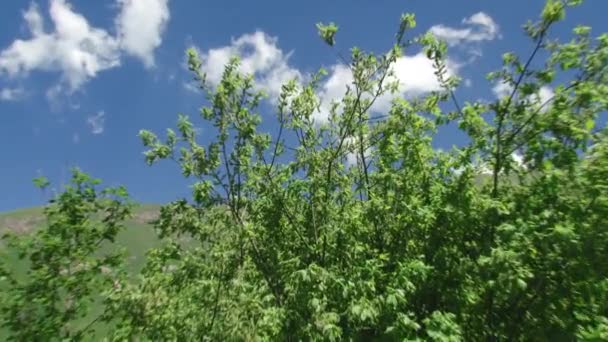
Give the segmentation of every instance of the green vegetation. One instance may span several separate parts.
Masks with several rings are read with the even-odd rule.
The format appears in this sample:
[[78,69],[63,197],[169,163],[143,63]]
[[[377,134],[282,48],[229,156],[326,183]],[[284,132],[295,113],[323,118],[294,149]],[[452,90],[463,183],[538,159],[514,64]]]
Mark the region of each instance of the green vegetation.
[[[125,220],[124,225],[126,228],[118,233],[116,239],[116,244],[125,248],[128,252],[127,263],[134,270],[139,270],[143,265],[145,258],[145,254],[148,249],[159,246],[160,242],[155,233],[152,224],[153,220],[157,217],[160,211],[160,205],[152,204],[137,205],[133,210],[132,217]],[[31,234],[40,229],[44,229],[46,221],[44,208],[29,208],[6,213],[0,213],[0,236],[8,233],[20,235],[27,234]],[[14,262],[18,259],[15,250],[7,249],[6,252],[11,252],[11,254],[6,254],[0,256],[13,258]],[[16,267],[10,267],[19,270],[23,270],[22,268]],[[3,241],[0,241],[0,246],[4,245]],[[106,246],[107,249],[112,246]]]
[[[257,107],[265,95],[257,90],[252,76],[241,74],[237,57],[226,66],[220,83],[215,88],[206,83],[196,51],[188,50],[189,67],[207,98],[200,116],[215,135],[208,146],[199,145],[191,118],[180,114],[176,130],[168,129],[163,140],[150,131],[140,131],[148,164],[167,159],[175,161],[184,176],[193,180],[192,197],[164,205],[154,223],[159,241],[147,234],[120,236],[133,212],[125,188],[98,189],[98,182],[75,169],[71,187],[48,203],[40,230],[8,239],[10,246],[26,263],[18,273],[6,262],[2,269],[1,319],[10,340],[97,339],[102,335],[112,340],[417,340],[450,341],[608,340],[608,129],[600,127],[598,116],[608,110],[608,33],[592,38],[588,27],[576,26],[571,42],[549,40],[551,28],[564,18],[566,9],[581,2],[548,0],[539,20],[524,27],[532,42],[532,53],[524,59],[505,52],[502,69],[489,75],[490,81],[507,83],[512,92],[490,104],[475,102],[459,103],[453,92],[460,80],[445,73],[446,45],[429,34],[405,40],[415,21],[413,14],[402,15],[394,46],[380,56],[353,47],[348,65],[355,80],[342,99],[331,107],[327,124],[312,121],[319,107],[318,88],[323,69],[302,84],[294,80],[286,83],[276,103],[276,133],[260,133]],[[433,62],[444,90],[411,100],[395,98],[389,111],[369,117],[375,99],[397,90],[390,67],[405,49],[420,47]],[[455,123],[469,138],[469,143],[446,152],[431,147],[439,127]],[[142,268],[129,266],[115,241],[148,250]],[[337,25],[317,25],[321,38],[332,47],[339,38]],[[555,90],[551,100],[541,103],[537,92],[549,84]],[[522,155],[523,164],[516,163],[512,154]],[[35,183],[43,188],[49,183],[39,178]]]

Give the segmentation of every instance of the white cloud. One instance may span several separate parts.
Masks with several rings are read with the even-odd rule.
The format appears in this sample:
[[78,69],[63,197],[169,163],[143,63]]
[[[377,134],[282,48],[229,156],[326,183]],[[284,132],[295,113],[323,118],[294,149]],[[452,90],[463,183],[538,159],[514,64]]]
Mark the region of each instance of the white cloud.
[[359,155],[357,152],[358,140],[351,136],[352,137],[346,137],[344,143],[344,151],[348,151],[346,155],[346,166],[356,166],[359,160]]
[[[350,136],[345,138],[344,146],[344,150],[347,151],[346,155],[345,166],[350,167],[355,166],[361,163],[360,154],[360,147],[359,145],[361,140],[357,137]],[[372,152],[371,148],[366,148],[364,152],[364,156],[366,160],[366,164],[368,164],[371,157],[371,152]],[[364,141],[367,141],[368,136],[364,136]]]
[[0,73],[5,73],[10,76],[27,75],[31,70],[56,71],[62,72],[62,81],[68,85],[70,91],[74,91],[85,82],[96,75],[100,71],[114,67],[120,64],[116,40],[109,35],[105,30],[91,27],[85,18],[71,9],[70,5],[63,0],[51,0],[49,14],[56,30],[47,34],[43,29],[43,19],[36,4],[32,3],[23,16],[32,35],[31,39],[25,40],[17,39],[6,49],[0,53]]
[[44,34],[43,30],[44,20],[40,14],[39,9],[36,3],[30,3],[28,10],[23,13],[23,17],[26,22],[29,29],[33,36],[40,36]]
[[342,64],[337,64],[329,68],[329,75],[322,84],[318,95],[321,101],[320,111],[315,111],[312,118],[317,122],[322,123],[327,121],[329,117],[329,114],[332,102],[340,100],[346,92],[349,85],[352,88],[353,79],[351,71],[348,67]]
[[169,83],[173,83],[175,80],[177,76],[175,71],[170,72],[167,76],[167,80]]
[[554,90],[550,87],[545,85],[540,87],[539,91],[530,99],[533,103],[537,104],[539,107],[542,106],[539,111],[542,113],[546,112],[550,107],[552,100],[554,96]]
[[506,96],[510,96],[511,92],[513,91],[513,87],[509,84],[504,82],[501,82],[496,84],[492,87],[492,91],[497,98],[501,98]]
[[500,37],[499,27],[496,23],[490,16],[483,12],[478,12],[469,17],[462,20],[462,24],[466,27],[462,28],[456,28],[443,25],[436,25],[431,27],[429,31],[439,38],[446,41],[447,44],[451,46],[457,45],[466,42],[476,42],[493,40]]
[[65,0],[50,0],[49,16],[53,26],[52,31],[44,31],[44,19],[37,4],[33,2],[23,14],[24,20],[31,35],[29,39],[17,39],[5,49],[0,52],[0,75],[5,74],[12,78],[25,77],[34,70],[61,73],[60,83],[54,86],[52,91],[57,95],[59,91],[74,92],[100,72],[119,66],[121,55],[123,51],[140,58],[148,67],[154,64],[153,50],[160,45],[162,32],[169,16],[166,0],[117,0],[120,8],[116,21],[116,28],[119,33],[119,37],[114,37],[105,29],[93,27],[84,16],[74,11],[71,5]]
[[547,103],[552,99],[554,95],[554,91],[548,86],[542,86],[539,90],[538,94],[537,94],[539,101],[540,105]]
[[[472,164],[476,173],[482,175],[492,175],[494,168],[493,164],[489,161],[484,161],[477,157],[473,157]],[[511,167],[515,169],[525,169],[528,167],[524,161],[524,156],[517,152],[513,152],[510,156],[512,161]],[[459,174],[464,170],[460,169],[456,169],[453,171],[457,174]],[[504,170],[499,173],[504,175]]]
[[[544,85],[546,86],[541,86],[537,93],[533,95],[528,97],[527,100],[535,104],[540,105],[544,105],[541,111],[543,112],[546,111],[549,106],[550,102],[554,95],[554,91],[551,87]],[[502,98],[506,96],[510,96],[513,90],[513,86],[503,82],[501,82],[496,84],[492,87],[492,91],[497,98]]]
[[516,152],[511,153],[511,157],[515,163],[517,167],[524,167],[524,165],[523,156],[520,154]]
[[184,82],[183,84],[183,88],[189,92],[198,93],[200,92],[200,88],[199,88],[198,84],[192,81],[193,82]]
[[[232,40],[231,44],[201,52],[202,69],[206,74],[208,82],[215,87],[221,79],[225,66],[232,56],[238,55],[241,60],[240,72],[254,74],[258,87],[268,91],[271,102],[275,103],[281,89],[281,85],[291,79],[304,80],[303,72],[289,65],[288,61],[290,54],[283,51],[277,46],[277,39],[261,31],[257,31],[250,34],[246,34]],[[399,93],[392,95],[387,94],[379,98],[371,109],[375,112],[388,111],[392,100],[396,96],[403,96],[410,97],[441,89],[432,62],[422,52],[415,55],[400,57],[393,65],[395,75],[393,79],[385,82],[399,80]],[[336,64],[327,68],[330,74],[321,83],[318,95],[321,100],[321,110],[313,114],[313,118],[318,122],[326,122],[328,118],[331,102],[342,98],[346,91],[348,85],[352,85],[353,79],[351,71],[348,66],[341,64]],[[459,66],[451,60],[447,60],[448,75],[456,75]],[[183,87],[189,91],[199,91],[193,82],[186,82]]]
[[[433,62],[426,57],[423,53],[419,53],[413,56],[406,56],[399,58],[396,62],[394,67],[396,76],[400,82],[400,91],[405,94],[410,95],[416,95],[426,93],[432,91],[439,90],[441,86],[435,74],[435,70],[433,66]],[[448,59],[446,63],[447,72],[446,77],[454,75],[459,67],[455,63]]]
[[[422,52],[415,55],[399,57],[393,65],[394,76],[384,81],[387,82],[399,81],[399,88],[397,94],[391,94],[387,93],[378,98],[370,110],[373,112],[387,112],[390,108],[392,100],[396,97],[412,97],[424,94],[433,91],[441,90],[441,86],[436,76],[432,61],[427,58]],[[351,71],[348,67],[342,64],[338,64],[331,67],[329,76],[323,84],[319,95],[322,101],[320,111],[315,114],[314,118],[319,122],[326,122],[328,118],[331,102],[341,99],[345,93],[348,85],[352,87],[353,78]],[[458,65],[450,60],[446,61],[447,72],[447,76],[457,75]]]
[[17,88],[4,88],[0,89],[0,100],[3,101],[16,101],[22,99],[25,94],[24,89],[19,87]]
[[299,70],[289,66],[288,61],[290,54],[285,54],[277,45],[277,38],[272,37],[261,31],[257,31],[250,34],[246,34],[241,36],[235,40],[233,39],[230,45],[211,49],[201,55],[203,71],[207,74],[207,80],[213,85],[217,85],[221,79],[224,67],[229,61],[232,56],[239,56],[241,60],[240,70],[245,73],[252,74],[255,76],[258,87],[265,90],[269,95],[271,99],[276,99],[280,92],[282,84],[291,79],[301,79],[302,76]]
[[116,23],[120,45],[126,52],[136,57],[140,58],[146,67],[150,67],[154,66],[154,50],[162,43],[162,36],[170,17],[168,5],[168,0],[117,0],[122,7],[120,14],[116,17]]
[[96,135],[104,132],[105,124],[105,113],[104,111],[100,111],[96,114],[88,117],[87,119],[87,123],[91,128],[91,133]]

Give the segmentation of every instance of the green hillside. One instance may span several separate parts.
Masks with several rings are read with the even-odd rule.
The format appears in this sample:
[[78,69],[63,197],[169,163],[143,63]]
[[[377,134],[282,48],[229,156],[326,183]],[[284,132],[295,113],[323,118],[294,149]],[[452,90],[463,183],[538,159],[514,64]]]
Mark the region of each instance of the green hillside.
[[[160,209],[160,205],[154,204],[141,205],[134,209],[132,217],[124,223],[127,228],[119,233],[116,244],[108,248],[124,247],[127,252],[127,266],[133,275],[144,265],[146,251],[151,248],[159,245],[159,241],[150,222],[157,217]],[[10,212],[0,213],[0,235],[10,232],[21,234],[27,234],[44,226],[45,222],[44,210],[42,206],[33,208],[21,209]],[[27,261],[19,259],[15,252],[11,250],[6,250],[5,244],[0,239],[0,257],[5,264],[10,266],[16,274],[22,274],[28,268],[24,267]],[[94,316],[101,311],[101,305],[95,305],[91,314]],[[0,340],[4,340],[5,332],[0,329]],[[103,336],[105,330],[103,327],[97,332]],[[86,316],[82,321],[82,325],[90,319]]]
[[[129,268],[135,270],[140,268],[143,264],[145,253],[151,247],[157,246],[159,242],[150,222],[157,217],[161,206],[157,204],[145,204],[135,208],[131,219],[127,220],[126,227],[128,228],[119,233],[117,241],[118,245],[127,249],[129,261]],[[42,206],[33,208],[21,209],[12,212],[0,213],[0,235],[10,232],[21,234],[26,234],[43,226],[45,222]],[[18,263],[16,256],[11,254],[9,250],[8,256],[4,253],[3,257],[14,258],[10,263],[13,264]],[[0,240],[0,248],[4,249],[3,242]]]

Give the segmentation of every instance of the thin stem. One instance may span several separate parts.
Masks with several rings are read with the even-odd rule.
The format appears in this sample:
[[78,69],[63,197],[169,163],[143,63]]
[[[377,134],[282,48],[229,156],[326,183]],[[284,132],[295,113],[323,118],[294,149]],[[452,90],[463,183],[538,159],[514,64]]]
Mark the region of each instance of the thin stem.
[[496,113],[498,116],[498,122],[496,132],[496,138],[495,161],[493,172],[493,185],[492,196],[496,198],[498,194],[499,178],[499,174],[502,167],[502,149],[501,138],[504,121],[508,113],[512,101],[526,75],[529,68],[534,58],[540,49],[547,31],[548,27],[548,26],[542,28],[536,44],[531,54],[525,64],[515,84],[507,101],[504,106],[498,105]]

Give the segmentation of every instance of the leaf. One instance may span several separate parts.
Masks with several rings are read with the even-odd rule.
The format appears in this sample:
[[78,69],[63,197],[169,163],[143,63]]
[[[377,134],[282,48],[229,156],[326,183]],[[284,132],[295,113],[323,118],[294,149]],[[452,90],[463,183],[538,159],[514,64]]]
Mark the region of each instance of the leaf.
[[318,23],[317,23],[316,27],[317,27],[319,35],[329,46],[333,46],[335,43],[335,34],[336,34],[338,30],[338,26],[332,22],[328,24]]
[[541,13],[541,17],[545,23],[550,23],[562,20],[565,16],[565,12],[564,7],[561,1],[557,0],[547,0],[547,1]]
[[35,186],[43,190],[50,185],[50,181],[45,177],[43,176],[39,176],[41,177],[34,178],[33,181]]

